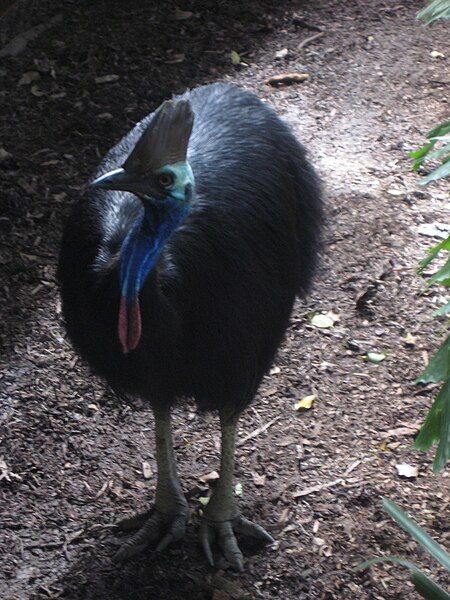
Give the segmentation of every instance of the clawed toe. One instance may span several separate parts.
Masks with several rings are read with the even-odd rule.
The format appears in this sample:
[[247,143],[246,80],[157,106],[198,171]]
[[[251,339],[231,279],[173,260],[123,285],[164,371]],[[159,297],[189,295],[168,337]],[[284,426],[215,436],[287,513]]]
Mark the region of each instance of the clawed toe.
[[137,514],[130,517],[127,517],[119,521],[116,525],[119,530],[123,532],[129,532],[139,530],[147,521],[151,516],[152,512],[153,511],[149,510],[142,513]]
[[200,530],[200,540],[207,559],[210,565],[214,567],[214,560],[212,550],[212,546],[214,542],[218,545],[224,556],[233,569],[242,572],[244,568],[244,563],[243,556],[236,539],[235,532],[247,537],[257,540],[262,543],[273,543],[274,539],[260,526],[239,515],[234,520],[218,522],[203,519]]
[[118,525],[123,530],[131,530],[140,527],[138,532],[130,538],[124,542],[120,548],[113,557],[113,562],[121,562],[126,559],[136,555],[140,553],[148,547],[156,544],[156,551],[162,551],[171,543],[180,539],[184,536],[186,523],[186,513],[168,514],[160,512],[156,508],[148,519],[148,513],[139,515],[130,519],[125,519]]

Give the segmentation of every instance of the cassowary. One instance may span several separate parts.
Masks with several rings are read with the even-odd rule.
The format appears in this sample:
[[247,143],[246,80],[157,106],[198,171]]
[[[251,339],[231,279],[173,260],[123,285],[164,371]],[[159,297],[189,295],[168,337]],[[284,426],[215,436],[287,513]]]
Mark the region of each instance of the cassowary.
[[220,477],[205,510],[199,536],[208,560],[213,565],[212,544],[214,540],[234,569],[243,570],[243,558],[234,533],[273,541],[263,528],[241,516],[235,502],[232,483],[235,458],[235,433],[238,416],[253,398],[282,340],[296,296],[302,296],[308,291],[316,262],[322,214],[320,185],[301,145],[274,110],[247,91],[222,83],[197,88],[165,103],[141,121],[106,156],[90,186],[73,209],[64,233],[59,265],[59,276],[66,329],[77,351],[115,390],[147,400],[154,410],[158,476],[154,509],[139,531],[123,544],[115,557],[122,560],[153,544],[160,550],[183,536],[188,510],[177,473],[171,438],[170,411],[177,397],[193,397],[200,409],[219,412],[222,438]]

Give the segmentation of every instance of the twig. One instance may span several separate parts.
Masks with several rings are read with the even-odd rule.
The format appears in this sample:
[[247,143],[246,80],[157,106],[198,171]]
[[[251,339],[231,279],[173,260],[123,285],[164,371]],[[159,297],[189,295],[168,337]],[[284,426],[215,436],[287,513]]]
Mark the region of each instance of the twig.
[[344,479],[340,478],[333,481],[309,487],[298,491],[293,493],[293,497],[294,499],[305,496],[318,491],[338,485],[343,483]]
[[306,45],[319,38],[325,35],[325,32],[321,31],[307,38],[298,44],[297,49],[299,51],[305,47]]
[[273,419],[261,427],[255,430],[237,442],[237,446],[241,446],[251,439],[255,438],[257,436],[266,430],[278,420],[282,417],[278,416]]

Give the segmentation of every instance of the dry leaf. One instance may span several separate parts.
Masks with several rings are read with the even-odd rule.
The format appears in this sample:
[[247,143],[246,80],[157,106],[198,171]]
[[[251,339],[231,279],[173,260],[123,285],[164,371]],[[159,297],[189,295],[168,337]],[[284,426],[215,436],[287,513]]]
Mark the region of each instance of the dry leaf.
[[418,467],[413,466],[405,463],[403,463],[395,465],[399,476],[407,478],[414,478],[418,476]]
[[219,474],[217,471],[213,471],[209,473],[200,477],[198,479],[204,483],[208,483],[215,480],[219,479]]
[[283,59],[287,57],[289,53],[289,51],[287,48],[283,48],[275,53],[275,58],[279,60]]
[[241,63],[241,59],[239,54],[236,51],[232,50],[230,54],[231,61],[233,65],[238,65]]
[[416,345],[416,337],[414,337],[409,331],[403,339],[403,341],[406,346],[413,347]]
[[267,79],[265,83],[274,87],[277,87],[281,85],[290,85],[303,82],[309,78],[309,74],[305,73],[287,73],[285,74],[275,75]]
[[386,353],[368,352],[366,355],[366,360],[372,363],[377,364],[382,362],[386,359],[387,355]]
[[185,54],[183,53],[176,53],[178,54],[173,54],[170,58],[165,61],[166,64],[177,64],[183,62],[185,59]]
[[325,329],[333,327],[336,320],[337,315],[331,312],[326,313],[322,313],[314,314],[310,319],[310,324],[317,328],[321,328]]
[[413,436],[421,427],[420,423],[415,423],[413,424],[404,426],[393,429],[391,429],[381,435],[384,437],[396,437],[405,435],[409,436]]
[[32,87],[31,85],[31,90],[30,90],[33,95],[37,97],[41,97],[45,95],[45,92],[41,91],[38,87],[37,85],[33,85]]
[[12,158],[12,154],[2,147],[0,147],[0,163],[10,161]]
[[272,387],[262,391],[261,394],[263,397],[267,397],[273,395],[277,393],[277,389],[276,387]]
[[310,409],[313,406],[314,402],[317,398],[317,396],[313,394],[314,395],[309,395],[298,401],[294,404],[294,409],[298,411],[302,411]]
[[191,19],[194,13],[190,11],[184,11],[180,9],[177,7],[175,11],[174,19],[179,21]]
[[277,443],[277,446],[284,447],[285,447],[297,442],[299,440],[293,436],[285,436],[281,441]]
[[23,73],[23,74],[18,83],[19,86],[28,85],[34,81],[39,80],[40,76],[39,72],[35,71],[30,71]]
[[254,472],[252,474],[252,478],[255,485],[255,486],[259,487],[263,487],[265,485],[266,481],[266,476],[265,474],[259,475],[258,473]]
[[115,74],[108,74],[110,75],[100,76],[95,78],[95,83],[100,84],[106,83],[115,82],[119,80],[119,75]]
[[148,462],[144,461],[143,463],[142,461],[142,468],[143,476],[145,479],[149,479],[152,477],[153,473],[153,471],[150,464]]

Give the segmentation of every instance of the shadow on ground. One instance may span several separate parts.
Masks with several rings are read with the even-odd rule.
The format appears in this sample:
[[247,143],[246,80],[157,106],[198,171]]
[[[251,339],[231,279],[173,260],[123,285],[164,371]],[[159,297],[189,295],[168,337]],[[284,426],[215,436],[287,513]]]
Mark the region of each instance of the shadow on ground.
[[[286,8],[286,3],[221,1],[195,1],[189,3],[189,11],[177,11],[177,2],[79,2],[67,0],[62,3],[29,3],[28,25],[36,25],[60,13],[63,19],[29,44],[18,57],[1,59],[3,89],[8,90],[8,100],[3,109],[2,145],[12,156],[0,164],[0,176],[2,279],[8,281],[1,306],[0,325],[6,351],[10,351],[18,339],[29,334],[37,317],[36,303],[54,283],[54,274],[62,223],[68,212],[69,205],[75,200],[106,150],[119,140],[136,122],[173,94],[198,85],[213,82],[235,67],[231,64],[230,51],[237,48],[248,56],[263,42],[266,36],[281,26]],[[34,79],[28,83],[20,83],[23,75],[31,72]],[[27,3],[21,2],[19,15],[23,18]],[[13,17],[8,14],[8,31],[11,36]]]

